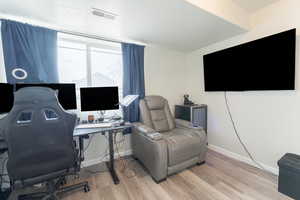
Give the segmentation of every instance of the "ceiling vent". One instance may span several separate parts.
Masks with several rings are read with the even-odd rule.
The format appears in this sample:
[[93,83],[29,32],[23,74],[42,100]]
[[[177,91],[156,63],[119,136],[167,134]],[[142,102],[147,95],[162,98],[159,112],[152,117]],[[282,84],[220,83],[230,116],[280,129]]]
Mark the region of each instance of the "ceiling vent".
[[106,11],[101,9],[96,8],[92,8],[92,14],[96,16],[102,17],[107,19],[114,20],[118,15],[111,12]]

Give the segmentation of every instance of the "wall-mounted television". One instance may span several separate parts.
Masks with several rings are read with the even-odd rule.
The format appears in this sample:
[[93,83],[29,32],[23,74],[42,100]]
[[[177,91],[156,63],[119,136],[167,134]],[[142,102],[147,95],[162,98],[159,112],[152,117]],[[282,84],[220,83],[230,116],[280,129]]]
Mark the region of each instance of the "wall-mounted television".
[[270,90],[295,90],[295,65],[296,43],[296,29],[287,31],[240,45],[223,50],[208,54],[203,56],[204,72],[204,77],[205,91],[209,92],[216,91],[247,91]]

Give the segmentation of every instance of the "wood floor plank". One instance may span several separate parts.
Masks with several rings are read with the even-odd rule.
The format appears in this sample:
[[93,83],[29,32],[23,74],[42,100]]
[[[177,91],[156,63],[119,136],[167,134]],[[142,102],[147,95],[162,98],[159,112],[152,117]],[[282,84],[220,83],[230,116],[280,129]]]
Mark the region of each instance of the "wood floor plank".
[[[292,200],[277,191],[277,177],[254,167],[230,158],[216,152],[209,150],[207,154],[206,164],[190,168],[170,177],[165,181],[157,185],[149,175],[147,171],[139,162],[131,159],[126,161],[126,171],[123,170],[124,162],[117,161],[117,170],[121,183],[118,185],[113,184],[110,174],[107,172],[91,175],[83,178],[81,180],[88,180],[91,188],[91,192],[87,193],[80,191],[72,193],[62,199],[67,200]],[[70,182],[71,183],[81,181],[75,180]]]
[[160,184],[162,188],[166,191],[173,200],[190,200],[192,198],[183,188],[176,184],[172,181],[169,179],[167,179],[167,180],[161,183]]
[[200,195],[204,193],[206,193],[210,195],[212,199],[219,200],[230,200],[230,198],[225,195],[221,192],[219,191],[211,185],[207,183],[201,179],[196,175],[189,170],[186,170],[179,174],[186,180],[186,181],[195,186],[194,189],[195,190],[200,191]]
[[[178,175],[176,175],[169,178],[169,179],[175,183],[177,185],[182,188],[182,190],[186,191],[188,195],[189,195],[191,200],[198,200],[200,198],[206,200],[213,200],[209,193],[202,192],[198,190],[195,189],[197,186],[192,185],[189,181],[186,180],[182,177]],[[200,188],[199,188],[197,189],[202,189]]]
[[250,185],[240,180],[240,176],[239,178],[233,177],[220,170],[217,169],[212,166],[208,165],[205,165],[201,167],[203,168],[196,168],[190,169],[197,175],[201,178],[203,174],[208,173],[206,174],[211,176],[209,177],[214,177],[214,179],[219,179],[218,183],[222,182],[231,187],[235,190],[239,192],[247,195],[254,198],[255,199],[260,199],[271,200],[273,199],[268,196],[267,196],[256,190]]
[[[251,173],[243,168],[238,167],[233,164],[229,162],[214,156],[208,156],[207,159],[207,163],[217,169],[247,185],[254,190],[267,197],[273,200],[279,200],[286,199],[286,197],[282,195],[277,192],[277,183],[273,182],[272,181],[271,177],[267,178],[262,177],[257,175],[258,174]],[[231,159],[227,158],[229,159],[227,160],[233,160]]]
[[252,198],[246,194],[242,192],[242,193],[229,186],[229,185],[223,182],[220,182],[215,185],[215,187],[216,189],[224,194],[228,197],[230,197],[231,200],[254,200],[256,199]]

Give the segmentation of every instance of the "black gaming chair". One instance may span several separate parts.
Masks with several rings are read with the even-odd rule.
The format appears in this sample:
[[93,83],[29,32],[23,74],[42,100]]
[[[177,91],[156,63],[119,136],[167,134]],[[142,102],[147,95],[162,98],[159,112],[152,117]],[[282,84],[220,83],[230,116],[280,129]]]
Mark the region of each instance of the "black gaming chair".
[[[0,121],[0,127],[8,146],[8,154],[9,158],[7,164],[7,170],[10,178],[13,191],[9,199],[36,199],[57,199],[62,193],[81,188],[87,192],[89,189],[88,183],[86,182],[70,186],[64,188],[60,188],[61,184],[64,180],[65,176],[74,174],[80,170],[80,161],[78,151],[73,140],[73,133],[76,121],[76,115],[70,114],[65,111],[58,102],[57,96],[55,91],[48,88],[36,87],[29,87],[21,89],[15,93],[14,105],[10,113]],[[24,195],[20,195],[19,190],[39,183],[46,183],[46,191]]]

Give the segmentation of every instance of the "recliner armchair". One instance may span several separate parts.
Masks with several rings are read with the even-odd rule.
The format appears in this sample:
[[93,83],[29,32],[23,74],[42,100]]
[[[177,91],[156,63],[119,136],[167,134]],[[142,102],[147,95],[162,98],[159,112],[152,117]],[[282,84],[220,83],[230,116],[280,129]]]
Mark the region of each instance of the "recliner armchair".
[[[133,156],[141,162],[149,172],[154,180],[158,183],[166,179],[168,176],[178,172],[196,164],[201,164],[205,163],[205,157],[207,149],[207,136],[205,132],[202,128],[195,128],[187,121],[175,119],[172,117],[167,100],[160,96],[148,96],[141,100],[139,105],[140,109],[141,121],[140,123],[134,123],[132,138],[132,142]],[[151,138],[150,135],[158,131],[161,135],[157,138]]]
[[[75,146],[73,139],[73,133],[76,121],[76,115],[65,112],[59,103],[57,97],[56,92],[48,88],[36,87],[30,87],[21,89],[15,93],[15,96],[13,108],[7,116],[0,120],[0,133],[4,135],[5,140],[8,146],[8,156],[7,169],[13,191],[8,200],[16,200],[20,197],[28,199],[58,199],[58,195],[67,192],[78,189],[89,190],[88,182],[83,182],[78,184],[65,187],[60,187],[66,176],[76,174],[80,169],[80,162],[79,153]],[[29,194],[24,194],[19,190],[39,183],[46,183],[46,189],[40,192]]]

